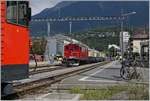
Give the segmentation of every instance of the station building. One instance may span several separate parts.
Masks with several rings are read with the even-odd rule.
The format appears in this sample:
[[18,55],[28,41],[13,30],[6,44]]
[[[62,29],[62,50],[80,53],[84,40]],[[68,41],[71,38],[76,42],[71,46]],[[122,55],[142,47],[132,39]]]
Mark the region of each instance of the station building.
[[148,32],[147,32],[143,29],[142,28],[137,30],[133,33],[132,41],[133,47],[133,52],[139,53],[140,55],[141,51],[141,47],[143,43],[148,43],[149,39],[149,35]]

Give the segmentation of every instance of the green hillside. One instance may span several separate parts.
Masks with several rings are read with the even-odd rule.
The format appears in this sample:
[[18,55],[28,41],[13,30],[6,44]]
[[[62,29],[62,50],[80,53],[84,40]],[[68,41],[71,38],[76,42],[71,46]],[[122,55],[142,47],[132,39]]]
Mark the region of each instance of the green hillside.
[[84,43],[85,44],[87,44],[90,48],[94,48],[100,51],[107,51],[109,43],[110,44],[114,44],[119,45],[119,31],[120,33],[119,29],[120,31],[119,27],[118,29],[113,27],[109,28],[99,28],[93,29],[89,31],[85,32],[87,31],[84,32],[74,33],[72,35],[68,35],[68,36],[80,41]]

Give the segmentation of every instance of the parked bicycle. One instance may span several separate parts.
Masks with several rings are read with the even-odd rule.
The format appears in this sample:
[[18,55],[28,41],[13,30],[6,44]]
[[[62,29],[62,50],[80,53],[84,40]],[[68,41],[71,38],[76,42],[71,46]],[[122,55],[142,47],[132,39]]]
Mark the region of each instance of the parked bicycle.
[[142,69],[144,66],[144,65],[141,59],[140,55],[138,56],[132,54],[134,53],[128,52],[125,57],[125,58],[122,62],[122,66],[120,70],[120,76],[125,80],[129,80],[134,79],[141,80],[143,76],[142,73]]

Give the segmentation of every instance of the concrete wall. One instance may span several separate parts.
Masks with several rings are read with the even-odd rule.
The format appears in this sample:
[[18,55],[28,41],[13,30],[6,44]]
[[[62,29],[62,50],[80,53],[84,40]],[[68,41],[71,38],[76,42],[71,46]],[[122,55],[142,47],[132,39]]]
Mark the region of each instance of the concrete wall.
[[133,52],[136,52],[141,53],[141,42],[145,42],[149,40],[133,40]]
[[51,39],[49,41],[48,39],[48,44],[47,48],[48,46],[49,55],[52,56],[56,55],[57,51],[57,40],[55,39]]
[[64,42],[62,41],[57,41],[57,48],[56,52],[57,50],[56,55],[64,56]]
[[55,39],[51,39],[53,38],[47,40],[47,44],[45,54],[44,58],[45,56],[45,60],[48,60],[52,58],[53,55],[53,58],[56,54],[57,50],[56,43],[57,45],[57,40]]
[[49,38],[48,41],[46,49],[45,56],[46,60],[47,60],[52,57],[59,55],[64,56],[64,45],[71,43],[65,40],[58,39],[54,38]]

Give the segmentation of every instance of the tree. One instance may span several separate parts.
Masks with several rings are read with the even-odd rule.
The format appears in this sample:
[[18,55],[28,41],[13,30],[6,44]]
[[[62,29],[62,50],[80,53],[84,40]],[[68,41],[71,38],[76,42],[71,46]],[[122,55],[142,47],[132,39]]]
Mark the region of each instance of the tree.
[[[33,45],[32,46],[32,47],[34,54],[43,55],[44,55],[46,48],[47,41],[44,37],[40,37],[42,38],[36,39],[36,38],[32,40]],[[33,54],[32,51],[31,54]]]

